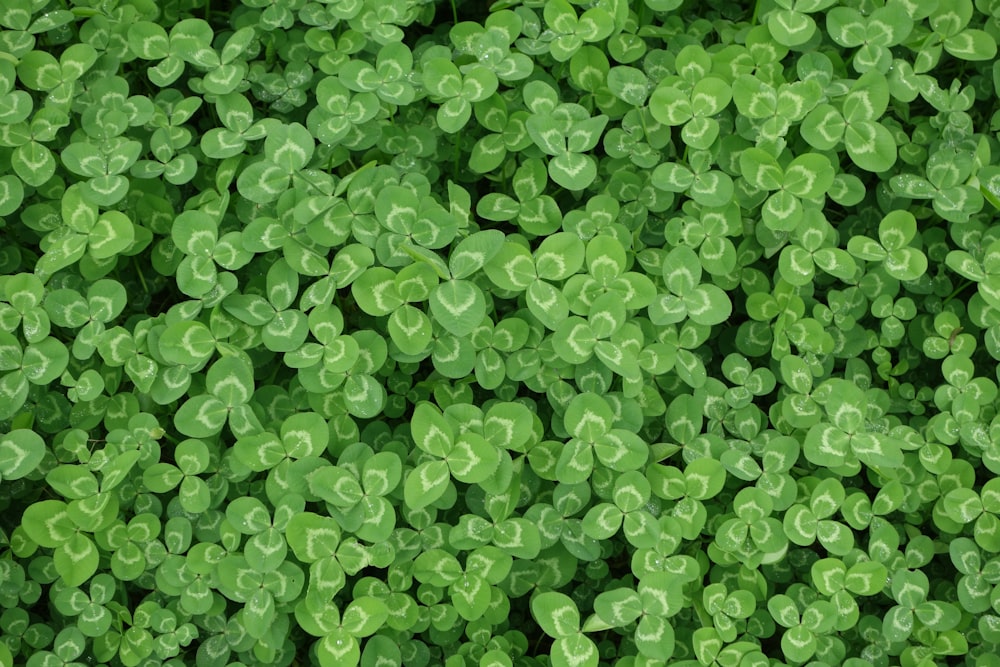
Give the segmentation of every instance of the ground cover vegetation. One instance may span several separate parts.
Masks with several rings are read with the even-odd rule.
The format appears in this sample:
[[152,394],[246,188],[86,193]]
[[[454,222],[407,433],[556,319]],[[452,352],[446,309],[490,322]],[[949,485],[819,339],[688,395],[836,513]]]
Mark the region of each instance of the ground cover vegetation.
[[54,666],[607,667],[996,667],[1000,662],[1000,432],[997,362],[1000,357],[999,0],[453,0],[3,0],[0,12],[0,665]]

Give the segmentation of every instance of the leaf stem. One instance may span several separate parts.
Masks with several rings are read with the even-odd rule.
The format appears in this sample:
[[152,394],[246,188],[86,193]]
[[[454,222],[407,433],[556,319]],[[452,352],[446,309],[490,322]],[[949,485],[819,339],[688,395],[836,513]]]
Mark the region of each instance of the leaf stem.
[[456,135],[455,142],[454,162],[453,169],[453,179],[457,184],[459,181],[459,174],[461,159],[461,148],[462,130],[459,130]]
[[946,305],[948,303],[967,288],[975,283],[971,280],[967,280],[951,293],[942,303],[942,305]]
[[139,278],[141,284],[146,294],[150,294],[150,291],[140,266],[134,254],[131,259],[134,267]]

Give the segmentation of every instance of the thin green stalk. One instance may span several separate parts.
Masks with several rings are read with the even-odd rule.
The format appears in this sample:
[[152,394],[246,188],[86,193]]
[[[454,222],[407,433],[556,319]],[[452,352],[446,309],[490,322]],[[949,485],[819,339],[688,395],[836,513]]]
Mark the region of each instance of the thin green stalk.
[[138,261],[133,254],[132,258],[132,263],[139,278],[141,284],[146,294],[150,294],[150,291]]
[[970,280],[967,280],[951,293],[942,303],[942,305],[945,305],[955,298],[959,294],[965,290],[968,287],[974,284],[974,281]]

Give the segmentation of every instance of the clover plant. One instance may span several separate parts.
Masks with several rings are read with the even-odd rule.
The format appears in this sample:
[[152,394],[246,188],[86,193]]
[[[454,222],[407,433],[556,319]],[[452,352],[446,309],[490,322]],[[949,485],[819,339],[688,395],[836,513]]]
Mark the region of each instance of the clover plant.
[[1000,200],[1000,1],[988,0],[273,0],[3,0],[0,16],[0,666],[643,667],[869,667],[996,666],[1000,652]]

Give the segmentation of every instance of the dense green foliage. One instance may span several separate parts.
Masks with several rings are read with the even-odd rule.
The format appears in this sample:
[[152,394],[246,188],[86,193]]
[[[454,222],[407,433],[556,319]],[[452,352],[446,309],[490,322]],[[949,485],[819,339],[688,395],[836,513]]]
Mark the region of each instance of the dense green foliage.
[[249,0],[0,0],[0,667],[86,666],[557,667],[916,667],[1000,665],[1000,391],[1000,140],[1000,0],[607,0]]

